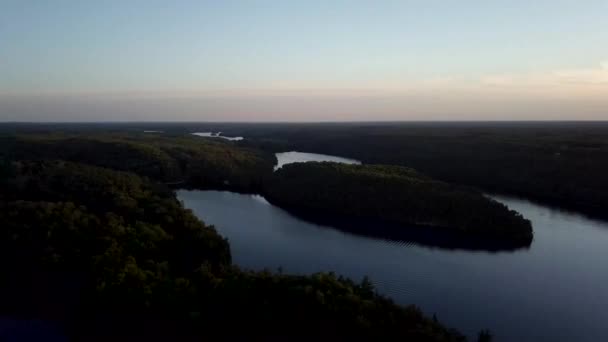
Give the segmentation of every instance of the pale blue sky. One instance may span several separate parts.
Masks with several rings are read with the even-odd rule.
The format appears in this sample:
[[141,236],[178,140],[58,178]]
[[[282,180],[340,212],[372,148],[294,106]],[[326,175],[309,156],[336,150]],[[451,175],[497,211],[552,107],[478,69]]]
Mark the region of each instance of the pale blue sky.
[[448,1],[50,1],[0,0],[0,120],[34,121],[41,120],[286,120],[507,119],[608,119],[608,19],[608,1]]

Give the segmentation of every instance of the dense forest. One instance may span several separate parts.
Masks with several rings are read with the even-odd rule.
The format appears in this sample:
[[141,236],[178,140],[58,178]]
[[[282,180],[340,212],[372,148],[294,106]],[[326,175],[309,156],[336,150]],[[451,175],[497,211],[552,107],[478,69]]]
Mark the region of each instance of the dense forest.
[[338,340],[353,337],[375,340],[397,339],[409,341],[463,341],[463,336],[426,317],[415,307],[400,307],[376,293],[367,278],[358,283],[330,274],[295,276],[278,273],[242,271],[232,264],[228,242],[182,207],[171,190],[165,185],[129,172],[50,158],[16,159],[0,158],[0,265],[0,315],[52,321],[61,326],[68,337],[75,340],[192,340],[204,338],[231,340],[235,338],[313,338],[317,340]]
[[[382,238],[405,239],[432,246],[491,250],[515,248],[529,246],[532,240],[531,225],[514,213],[468,189],[451,187],[405,168],[368,166],[357,168],[357,172],[345,172],[348,168],[336,168],[334,173],[319,175],[305,167],[302,175],[289,171],[273,173],[273,166],[276,162],[275,156],[269,152],[228,142],[179,134],[146,134],[139,132],[97,132],[91,133],[66,132],[62,133],[33,133],[1,138],[0,156],[14,160],[39,160],[60,159],[132,172],[179,188],[224,189],[235,191],[264,193],[278,205],[300,213],[313,214],[306,217],[315,220],[322,218],[335,227],[358,233]],[[308,199],[325,196],[316,206],[307,205]],[[414,229],[422,227],[449,227],[458,229],[444,230]],[[344,204],[357,209],[351,213],[338,209]],[[363,191],[358,185],[361,180],[370,182]],[[370,221],[353,220],[348,217],[366,218]],[[295,199],[296,194],[309,196]],[[322,194],[311,194],[323,188]],[[405,230],[403,225],[413,226]],[[402,227],[391,227],[398,223]]]
[[[232,123],[155,123],[120,125],[107,125],[106,130],[125,130],[160,129],[173,134],[180,134],[198,131],[222,131],[225,135],[246,137],[238,144],[275,152],[295,151],[321,153],[357,159],[367,164],[386,164],[407,166],[443,181],[473,186],[487,192],[519,196],[569,210],[577,211],[597,218],[608,219],[608,124],[604,122],[352,122],[348,123],[271,123],[246,124]],[[60,128],[66,130],[100,130],[94,125],[75,124],[70,126],[56,125],[20,125],[11,129],[42,132]]]
[[[426,317],[415,307],[400,307],[376,293],[367,278],[361,284],[329,273],[301,276],[242,270],[232,264],[228,242],[182,207],[175,197],[174,188],[218,189],[263,194],[272,202],[300,216],[352,232],[384,238],[401,239],[444,248],[502,250],[529,246],[533,237],[529,222],[503,205],[487,198],[479,191],[494,191],[528,196],[592,214],[605,206],[603,191],[601,129],[581,128],[578,136],[570,125],[552,136],[538,126],[513,127],[377,124],[271,125],[216,125],[199,131],[221,131],[228,135],[244,135],[246,140],[234,142],[187,135],[198,128],[184,124],[96,126],[67,125],[60,130],[34,125],[15,133],[0,125],[0,248],[4,272],[0,277],[0,315],[54,320],[74,339],[99,340],[99,336],[143,336],[149,339],[178,335],[185,337],[219,335],[226,339],[241,337],[284,338],[305,335],[318,339],[339,339],[350,336],[380,339],[395,337],[418,341],[460,341],[463,336]],[[363,166],[326,163],[291,164],[273,172],[274,152],[293,150],[332,154],[363,160]],[[566,165],[560,169],[561,158],[580,167],[577,171]],[[142,128],[165,131],[161,133],[142,133]],[[485,340],[491,336],[485,330],[479,337]],[[525,178],[524,172],[532,172],[533,178]],[[569,198],[561,202],[557,194]]]
[[[366,234],[397,238],[413,233],[424,234],[425,230],[415,228],[426,227],[435,228],[425,242],[433,244],[429,238],[434,235],[437,246],[491,249],[525,247],[532,243],[532,228],[530,222],[516,212],[476,191],[434,180],[409,168],[384,165],[350,165],[326,162],[310,162],[285,165],[277,171],[265,189],[265,196],[270,201],[309,218],[330,219],[332,225]],[[340,214],[339,220],[331,220],[333,214]],[[440,239],[442,232],[450,237]]]
[[247,137],[242,143],[271,151],[286,151],[293,150],[328,154],[357,159],[369,164],[387,164],[408,166],[435,178],[449,182],[474,186],[491,193],[501,193],[518,196],[608,220],[608,124],[600,122],[579,123],[575,122],[464,123],[368,123],[236,125],[216,128],[228,133]]
[[62,131],[68,134],[85,133],[91,135],[101,132],[139,134],[144,130],[161,130],[166,135],[182,136],[187,133],[197,132],[222,131],[224,135],[246,137],[237,145],[272,152],[296,151],[322,153],[357,159],[367,164],[383,164],[407,166],[442,181],[473,186],[487,192],[519,196],[608,220],[608,125],[604,122],[380,122],[355,123],[310,123],[306,124],[272,123],[141,123],[119,124],[0,124],[0,134],[13,132],[44,133]]
[[152,134],[102,133],[93,134],[84,134],[80,133],[62,134],[58,133],[42,134],[8,135],[0,138],[0,156],[16,160],[27,159],[32,160],[59,159],[132,172],[169,184],[174,184],[183,187],[210,188],[220,188],[238,191],[258,191],[265,175],[269,175],[276,161],[275,155],[248,148],[240,148],[226,142],[189,136],[166,136]]
[[[108,131],[125,131],[140,132],[144,129],[164,130],[168,134],[181,134],[199,131],[222,131],[225,135],[246,137],[237,144],[272,152],[297,151],[322,153],[357,159],[367,164],[385,164],[406,166],[443,181],[477,187],[484,191],[519,196],[604,219],[608,219],[608,155],[608,124],[603,122],[361,122],[348,123],[313,123],[305,124],[271,123],[249,124],[225,123],[177,123],[109,124],[101,129]],[[61,129],[67,131],[99,131],[100,127],[94,124],[8,126],[4,129],[40,132]]]

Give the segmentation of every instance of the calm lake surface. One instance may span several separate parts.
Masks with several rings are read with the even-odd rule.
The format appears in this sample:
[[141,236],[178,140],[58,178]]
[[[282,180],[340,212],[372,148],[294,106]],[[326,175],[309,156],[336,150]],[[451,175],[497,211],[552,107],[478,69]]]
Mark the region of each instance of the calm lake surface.
[[281,266],[285,272],[305,274],[323,271],[334,271],[358,280],[369,274],[379,291],[391,297],[399,304],[415,303],[429,314],[436,313],[441,321],[470,335],[483,328],[490,328],[498,341],[607,341],[608,271],[605,262],[608,252],[608,225],[520,200],[497,198],[532,221],[535,235],[531,248],[512,252],[491,253],[429,248],[411,243],[373,239],[353,235],[304,221],[267,202],[260,196],[214,191],[178,191],[178,197],[204,221],[214,225],[221,234],[229,239],[234,262],[243,267],[260,270],[266,268],[275,270]]
[[496,253],[432,248],[406,242],[375,239],[354,235],[304,221],[269,203],[262,196],[213,191],[178,191],[178,197],[204,221],[215,226],[220,233],[229,239],[234,262],[242,267],[259,270],[266,268],[273,270],[282,267],[285,272],[303,274],[331,270],[359,281],[366,275],[370,276],[380,293],[387,295],[400,304],[417,304],[429,315],[435,313],[441,321],[473,337],[482,328],[491,329],[496,341],[608,341],[608,268],[605,263],[608,256],[608,224],[535,204],[522,200],[494,197],[531,220],[534,228],[534,241],[529,249]]
[[357,160],[329,155],[310,153],[298,152],[293,151],[289,152],[284,152],[275,154],[279,163],[275,166],[275,170],[281,167],[286,164],[298,162],[323,161],[344,163],[349,164],[361,164],[361,162]]
[[216,138],[223,139],[231,141],[239,141],[244,139],[245,138],[239,136],[237,137],[229,137],[222,135],[222,132],[215,132],[217,133],[211,132],[199,132],[195,133],[192,133],[192,135],[209,138]]

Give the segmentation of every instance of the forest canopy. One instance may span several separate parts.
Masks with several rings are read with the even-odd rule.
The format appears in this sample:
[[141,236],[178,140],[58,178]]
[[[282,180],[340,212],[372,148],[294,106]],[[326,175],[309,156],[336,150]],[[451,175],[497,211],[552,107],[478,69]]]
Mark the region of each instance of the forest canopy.
[[167,186],[132,173],[67,161],[44,158],[35,160],[2,159],[0,185],[0,299],[0,314],[58,322],[70,339],[95,341],[124,339],[171,340],[255,338],[300,338],[305,336],[319,340],[342,339],[348,336],[370,340],[395,339],[418,341],[464,341],[462,335],[425,316],[415,307],[400,307],[376,293],[368,280],[358,283],[330,274],[306,276],[285,275],[281,273],[243,271],[232,264],[228,242],[181,205]]
[[[306,217],[312,220],[337,214],[329,223],[333,226],[361,234],[387,238],[408,239],[422,244],[443,247],[494,250],[529,246],[532,240],[532,231],[529,223],[517,214],[471,190],[436,181],[413,170],[395,166],[368,166],[357,168],[357,173],[345,172],[348,168],[336,168],[337,173],[316,177],[315,172],[291,177],[300,179],[295,182],[284,176],[293,170],[273,172],[276,157],[272,153],[238,143],[174,134],[149,134],[130,132],[96,132],[90,133],[69,132],[65,133],[33,133],[1,137],[0,155],[9,160],[36,160],[41,161],[58,159],[132,172],[172,187],[207,189],[222,189],[243,192],[263,193],[276,204],[294,212],[311,214]],[[318,202],[317,207],[309,205],[308,200],[297,201],[293,196],[308,194],[321,188],[332,190],[332,200]],[[436,230],[394,229],[385,223],[451,229]],[[361,193],[358,177],[368,181],[367,192]],[[366,227],[352,223],[356,217],[368,219]],[[345,206],[355,209],[351,212],[339,210]],[[388,198],[393,199],[388,203],[383,202]]]
[[5,159],[27,160],[59,159],[136,173],[164,183],[201,188],[222,188],[240,191],[253,191],[259,189],[265,175],[270,174],[276,159],[273,154],[263,152],[255,149],[239,147],[231,143],[189,136],[173,136],[169,137],[141,134],[114,133],[78,134],[50,133],[52,134],[28,134],[0,137],[0,156],[4,155]]
[[366,229],[370,235],[387,223],[396,223],[402,226],[394,228],[405,230],[411,226],[441,228],[434,233],[451,232],[463,237],[489,239],[494,247],[517,247],[528,246],[532,240],[532,230],[531,223],[516,212],[474,190],[434,180],[411,169],[397,166],[379,165],[353,165],[325,162],[310,162],[285,165],[275,173],[266,189],[266,196],[272,202],[297,212],[329,216],[336,213],[351,220],[339,219],[347,229],[358,220],[367,219],[370,223]]
[[605,122],[406,122],[396,123],[370,122],[366,123],[288,124],[268,124],[250,125],[226,124],[206,125],[205,129],[219,129],[229,134],[246,136],[243,144],[270,151],[301,151],[328,154],[357,159],[366,164],[386,164],[410,167],[441,181],[472,186],[487,192],[518,196],[603,219],[608,219],[608,126]]

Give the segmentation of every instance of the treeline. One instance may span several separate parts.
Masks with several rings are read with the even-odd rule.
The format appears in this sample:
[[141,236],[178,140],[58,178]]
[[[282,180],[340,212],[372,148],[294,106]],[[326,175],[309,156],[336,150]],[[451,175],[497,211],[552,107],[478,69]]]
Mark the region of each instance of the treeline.
[[437,179],[449,182],[474,186],[489,192],[519,196],[566,209],[578,211],[599,218],[608,219],[608,124],[604,122],[562,122],[478,123],[472,122],[446,123],[357,123],[236,125],[224,127],[213,127],[229,134],[242,135],[246,137],[242,144],[276,152],[293,150],[328,154],[357,159],[368,164],[390,164],[411,167]]
[[242,271],[231,264],[228,242],[182,207],[168,188],[130,173],[59,160],[0,160],[0,304],[0,314],[50,320],[61,324],[69,338],[76,340],[182,340],[254,338],[336,340],[352,337],[374,340],[398,339],[416,341],[463,341],[464,337],[426,317],[415,307],[403,308],[376,294],[368,280],[358,283],[329,274],[306,276],[291,276],[278,273]]
[[436,235],[436,245],[442,245],[441,232],[451,234],[444,244],[454,247],[466,247],[486,249],[524,247],[530,245],[533,237],[531,224],[518,213],[476,191],[434,180],[406,167],[375,165],[350,165],[326,162],[318,163],[309,162],[285,165],[277,171],[265,189],[268,200],[292,211],[314,218],[326,219],[335,214],[341,215],[340,219],[330,222],[335,225],[373,235],[398,237],[398,232],[407,237],[408,227],[416,233],[424,233],[421,227],[439,228],[429,235]]
[[271,172],[276,159],[272,154],[248,148],[239,147],[227,142],[187,136],[178,136],[167,137],[156,135],[116,133],[66,134],[52,134],[29,134],[17,136],[7,136],[0,138],[0,155],[8,159],[19,160],[25,159],[30,160],[60,159],[131,172],[170,184],[177,184],[183,187],[210,188],[222,188],[239,191],[258,191],[265,176]]

